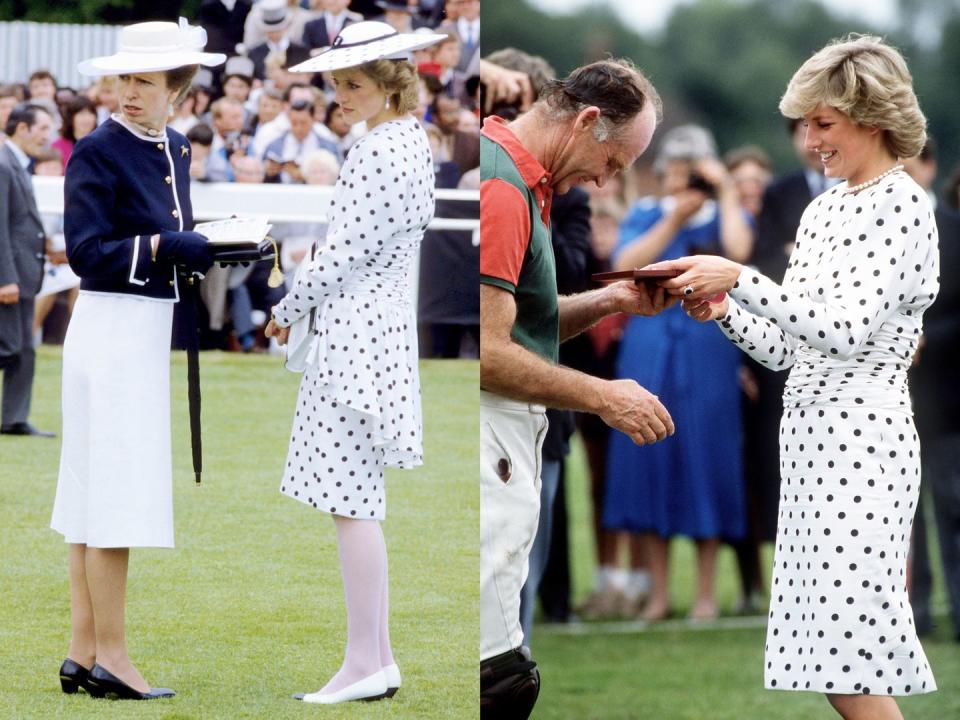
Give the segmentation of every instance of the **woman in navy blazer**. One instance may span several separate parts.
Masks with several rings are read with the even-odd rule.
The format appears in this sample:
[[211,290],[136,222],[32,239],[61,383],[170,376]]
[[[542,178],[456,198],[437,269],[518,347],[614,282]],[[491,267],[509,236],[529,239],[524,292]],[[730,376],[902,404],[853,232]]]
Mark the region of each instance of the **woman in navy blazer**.
[[220,65],[225,56],[202,52],[206,33],[181,23],[149,22],[123,28],[118,54],[82,62],[79,69],[86,75],[119,75],[120,111],[77,144],[66,173],[64,221],[68,260],[82,282],[65,341],[63,357],[63,444],[57,490],[51,525],[69,544],[72,635],[68,655],[60,671],[62,690],[71,693],[82,687],[95,696],[128,699],[147,699],[173,696],[173,691],[152,687],[128,659],[124,633],[125,590],[130,547],[173,547],[169,380],[169,351],[174,303],[179,299],[178,268],[201,275],[212,265],[212,251],[206,238],[190,231],[193,223],[189,194],[190,145],[184,136],[165,126],[175,101],[183,95],[200,65]]

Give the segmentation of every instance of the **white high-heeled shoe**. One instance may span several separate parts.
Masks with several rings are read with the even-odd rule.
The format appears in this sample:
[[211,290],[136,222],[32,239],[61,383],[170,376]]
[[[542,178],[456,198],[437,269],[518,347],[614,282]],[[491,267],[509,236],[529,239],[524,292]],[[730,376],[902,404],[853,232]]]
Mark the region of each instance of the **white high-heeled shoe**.
[[386,696],[387,690],[387,682],[385,672],[381,670],[375,673],[332,693],[323,693],[319,692],[304,694],[301,699],[304,703],[323,704],[337,704],[352,701],[362,700],[366,701],[380,699]]
[[401,677],[398,665],[396,663],[383,667],[382,670],[385,676],[387,684],[386,697],[391,698],[394,696],[401,685]]

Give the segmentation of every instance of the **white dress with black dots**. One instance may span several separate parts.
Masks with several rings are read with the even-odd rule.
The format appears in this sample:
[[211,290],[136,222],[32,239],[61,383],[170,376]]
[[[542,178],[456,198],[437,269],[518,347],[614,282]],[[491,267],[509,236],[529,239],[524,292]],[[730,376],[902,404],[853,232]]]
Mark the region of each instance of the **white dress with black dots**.
[[730,312],[719,323],[728,336],[759,362],[774,369],[792,368],[785,388],[780,437],[781,496],[765,656],[765,686],[769,688],[843,694],[912,695],[936,690],[935,681],[915,631],[905,584],[907,556],[920,479],[919,446],[908,393],[907,375],[921,332],[922,315],[940,289],[937,229],[926,193],[902,171],[855,195],[846,194],[844,182],[815,199],[803,214],[793,254],[782,286],[746,267],[731,294]]
[[297,283],[272,312],[280,326],[286,327],[316,308],[315,335],[301,383],[281,492],[325,512],[360,519],[384,519],[385,511],[384,467],[411,468],[422,463],[422,430],[415,307],[411,301],[410,274],[423,234],[434,213],[434,180],[432,159],[426,135],[416,119],[408,117],[380,124],[353,145],[343,166],[332,196],[326,242]]

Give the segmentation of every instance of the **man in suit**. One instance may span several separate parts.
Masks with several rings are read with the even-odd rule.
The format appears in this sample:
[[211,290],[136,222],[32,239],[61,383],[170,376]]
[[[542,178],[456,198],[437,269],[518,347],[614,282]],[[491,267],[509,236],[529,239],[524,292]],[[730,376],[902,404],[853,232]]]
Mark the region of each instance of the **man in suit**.
[[332,45],[335,38],[344,27],[352,23],[362,21],[364,16],[347,10],[351,0],[325,0],[325,10],[319,17],[306,23],[303,34],[303,44],[311,49],[311,54],[317,54],[321,49]]
[[254,62],[254,77],[262,81],[266,78],[266,70],[265,61],[270,52],[277,52],[285,54],[287,62],[286,67],[296,64],[293,60],[301,61],[309,58],[309,52],[306,47],[292,40],[291,31],[292,16],[285,0],[261,0],[260,4],[263,24],[265,31],[266,41],[248,50],[248,57]]
[[480,44],[480,0],[449,0],[448,3],[456,12],[455,28],[462,42],[460,60],[456,68],[460,72],[467,76],[479,74]]
[[756,240],[751,264],[756,265],[761,272],[777,282],[781,283],[794,245],[796,232],[803,212],[812,199],[838,181],[824,176],[821,162],[816,154],[804,148],[805,130],[802,119],[791,119],[789,128],[794,149],[802,164],[801,168],[776,178],[766,188],[758,221]]
[[443,94],[438,94],[431,106],[431,115],[434,123],[442,134],[438,157],[434,159],[438,162],[450,161],[457,165],[460,176],[480,165],[480,141],[478,133],[459,130],[461,107],[460,99]]
[[52,127],[52,116],[39,106],[20,105],[10,113],[5,129],[9,139],[0,150],[0,206],[7,209],[0,217],[0,367],[3,373],[2,414],[0,429],[1,434],[53,437],[53,433],[38,430],[28,423],[35,364],[32,327],[35,297],[42,283],[46,237],[33,192],[32,182],[27,170],[31,158],[39,155],[48,143]]
[[237,54],[237,45],[243,43],[244,25],[253,4],[248,0],[202,0],[196,19],[197,23],[206,30],[208,38],[206,47],[209,52],[221,52],[229,57]]

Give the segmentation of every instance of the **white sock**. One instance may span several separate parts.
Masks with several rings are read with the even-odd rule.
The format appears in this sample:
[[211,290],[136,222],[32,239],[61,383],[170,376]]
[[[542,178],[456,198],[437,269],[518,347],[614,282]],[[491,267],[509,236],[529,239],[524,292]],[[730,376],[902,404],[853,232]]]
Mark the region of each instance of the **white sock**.
[[607,588],[608,590],[621,592],[626,588],[628,579],[628,572],[624,569],[616,567],[611,567]]
[[632,600],[635,600],[642,595],[649,593],[650,587],[650,576],[647,570],[639,569],[641,570],[633,570],[629,571],[624,590],[625,594]]
[[612,576],[617,570],[614,566],[604,565],[600,565],[595,568],[594,577],[594,591],[598,593],[606,592],[611,586],[612,580]]

